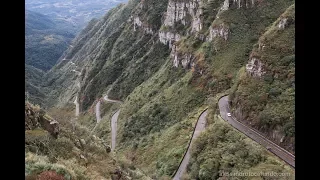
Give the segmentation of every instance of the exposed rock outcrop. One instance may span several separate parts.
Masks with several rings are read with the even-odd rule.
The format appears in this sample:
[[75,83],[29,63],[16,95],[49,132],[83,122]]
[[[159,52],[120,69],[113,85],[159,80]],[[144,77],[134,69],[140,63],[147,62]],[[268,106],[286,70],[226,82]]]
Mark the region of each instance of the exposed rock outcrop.
[[179,41],[181,37],[179,34],[170,32],[166,32],[160,31],[159,34],[159,38],[160,42],[164,44],[169,46],[169,48],[172,48],[173,43]]
[[154,34],[154,30],[153,32],[152,28],[145,24],[143,24],[139,17],[134,17],[133,20],[134,27],[134,31],[136,31],[138,27],[141,27],[143,31],[147,34]]
[[239,9],[243,7],[244,8],[251,8],[255,6],[255,1],[258,1],[256,0],[225,0],[223,4],[219,10],[218,15],[217,13],[217,18],[219,18],[219,14],[224,11],[229,10],[231,8],[235,8]]
[[222,24],[221,24],[217,26],[210,27],[209,32],[209,36],[207,37],[207,41],[211,41],[216,37],[220,37],[224,39],[225,40],[227,40],[229,35],[229,29],[226,25]]
[[279,23],[278,26],[279,29],[284,29],[288,24],[288,18],[282,18]]
[[180,64],[183,68],[188,69],[192,68],[194,65],[194,58],[192,54],[190,53],[179,53],[175,45],[173,45],[172,50],[170,56],[172,60],[173,58],[173,63],[174,67],[179,67]]
[[202,28],[201,15],[203,14],[203,10],[200,8],[202,4],[202,1],[198,0],[192,0],[184,2],[177,2],[173,0],[170,0],[168,4],[167,11],[165,15],[164,25],[167,26],[173,26],[175,22],[181,21],[182,24],[185,25],[187,24],[187,15],[191,15],[191,26],[192,24],[191,32],[199,32]]
[[225,0],[225,4],[229,4],[229,7],[234,7],[239,8],[243,7],[247,8],[254,7],[255,3],[256,0]]
[[42,109],[35,107],[28,103],[26,103],[25,106],[25,130],[32,130],[36,128],[42,128],[50,133],[52,136],[57,137],[59,133],[59,123],[55,120],[48,116],[46,114]]
[[251,76],[256,77],[261,77],[264,73],[265,75],[264,66],[264,65],[258,58],[252,57],[246,66],[246,70]]

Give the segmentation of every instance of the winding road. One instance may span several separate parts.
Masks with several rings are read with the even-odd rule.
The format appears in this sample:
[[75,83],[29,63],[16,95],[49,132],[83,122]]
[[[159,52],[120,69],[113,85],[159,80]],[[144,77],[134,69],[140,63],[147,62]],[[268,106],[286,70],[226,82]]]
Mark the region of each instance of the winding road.
[[287,163],[294,168],[295,168],[295,156],[289,152],[273,142],[269,140],[265,137],[256,131],[242,123],[238,121],[232,116],[228,117],[226,113],[231,113],[229,106],[229,103],[228,96],[225,96],[220,99],[218,103],[221,117],[227,122],[242,133],[244,134],[266,148],[271,152],[283,160]]
[[110,139],[112,139],[111,144],[111,150],[114,151],[116,144],[117,127],[117,120],[120,112],[120,108],[119,110],[117,110],[115,114],[112,116],[111,123],[111,134],[112,138]]
[[99,100],[96,105],[96,109],[95,107],[96,112],[96,116],[97,124],[101,121],[100,109],[101,101]]
[[[113,115],[111,119],[111,150],[114,151],[116,144],[117,125],[117,122],[120,111],[120,109],[113,114]],[[98,100],[98,101],[95,107],[96,120],[97,120],[95,127],[93,129],[90,134],[91,135],[92,133],[96,128],[98,124],[101,120],[101,113],[100,108],[101,104],[101,100]],[[109,99],[107,95],[103,97],[103,99],[108,102],[115,103],[122,103],[122,101]]]
[[185,171],[190,159],[190,150],[191,146],[194,141],[205,128],[207,112],[209,110],[204,110],[206,111],[203,111],[199,118],[197,122],[196,127],[193,133],[193,136],[192,136],[190,145],[189,145],[186,153],[180,165],[178,170],[177,170],[175,175],[173,179],[174,180],[180,180],[180,179]]
[[[117,127],[117,122],[120,111],[120,109],[116,111],[113,115],[111,119],[111,150],[114,151],[116,144]],[[109,99],[107,94],[103,99],[108,102],[117,103],[122,103],[122,101]],[[101,120],[100,115],[100,101],[99,101],[96,106],[96,117],[97,115],[97,112],[99,112],[99,116],[100,120],[99,121]],[[97,111],[97,107],[99,107],[98,109]],[[97,121],[98,121],[98,117],[97,117]]]
[[79,109],[78,96],[76,96],[74,103],[76,106],[75,116],[78,117],[79,115]]

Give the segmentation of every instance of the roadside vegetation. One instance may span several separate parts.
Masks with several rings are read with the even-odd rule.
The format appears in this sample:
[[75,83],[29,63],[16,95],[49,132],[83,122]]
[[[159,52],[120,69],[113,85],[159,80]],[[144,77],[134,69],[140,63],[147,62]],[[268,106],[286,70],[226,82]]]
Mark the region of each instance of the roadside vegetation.
[[[135,0],[109,11],[103,19],[91,23],[76,40],[75,48],[66,54],[83,68],[80,93],[81,114],[76,125],[76,135],[72,135],[71,131],[62,128],[62,132],[72,143],[77,137],[86,139],[86,145],[95,142],[95,137],[88,136],[91,131],[99,141],[110,144],[110,121],[114,112],[120,108],[117,133],[116,161],[106,152],[102,153],[100,146],[80,150],[89,154],[98,153],[87,157],[106,158],[108,162],[114,161],[134,179],[171,179],[185,152],[196,122],[201,112],[208,106],[207,129],[196,141],[192,148],[191,161],[184,179],[218,179],[221,172],[252,171],[257,172],[264,171],[287,172],[293,174],[293,170],[282,161],[234,129],[218,117],[219,111],[217,105],[219,97],[229,94],[233,113],[253,123],[253,127],[270,134],[275,128],[285,135],[286,149],[294,147],[294,45],[294,2],[290,0],[281,0],[259,1],[253,8],[240,8],[232,7],[215,17],[222,1],[204,1],[204,29],[196,35],[189,32],[190,28],[179,23],[172,28],[161,26],[162,13],[166,11],[166,0],[158,1],[140,1],[146,7],[140,6],[139,1]],[[74,97],[75,91],[62,89],[74,84],[75,76],[68,72],[70,68],[60,63],[61,69],[56,67],[46,76],[48,91],[52,88],[47,99],[53,105],[67,107],[65,111],[52,109],[48,111],[63,124],[71,118],[67,113],[73,113],[74,105],[66,106]],[[191,55],[191,69],[173,67],[173,59],[167,46],[160,43],[157,34],[148,34],[139,26],[134,32],[132,20],[138,15],[143,24],[151,27],[174,32],[184,35],[181,40],[175,43],[177,56]],[[251,77],[246,70],[246,65],[252,57],[258,57],[266,66],[266,73],[260,78]],[[113,99],[121,99],[123,104],[102,102],[101,107],[102,121],[96,125],[95,104],[110,88],[109,97]],[[211,41],[200,40],[198,35],[208,36],[210,28],[216,28],[221,26],[229,32],[227,40],[218,36]],[[279,22],[286,17],[290,19],[288,26],[280,31],[277,27]],[[269,179],[266,177],[257,177],[257,179]],[[265,45],[264,50],[258,47]],[[162,11],[155,11],[158,7]],[[287,178],[294,179],[294,175]]]
[[[295,179],[293,169],[271,153],[266,150],[257,143],[236,130],[219,116],[215,115],[213,118],[213,124],[210,125],[205,132],[200,135],[195,141],[191,150],[191,160],[187,168],[188,173],[185,176],[185,180],[190,179],[198,179],[202,180],[211,179],[223,179],[223,174],[240,172],[247,173],[266,173],[270,172],[281,173],[286,173],[286,176],[281,177],[281,179],[286,179],[291,180]],[[231,179],[276,179],[280,177],[260,176],[253,177],[231,177]]]
[[[39,117],[37,111],[42,111],[40,107],[30,105],[36,114],[33,116],[29,116],[34,122],[38,119],[45,118],[52,118],[58,121],[60,130],[57,138],[53,137],[45,130],[40,126],[34,129],[25,131],[26,139],[25,153],[26,167],[26,179],[32,180],[33,179],[40,178],[40,180],[45,179],[45,177],[56,178],[64,180],[79,179],[79,180],[92,179],[110,178],[113,176],[117,176],[116,172],[122,170],[117,168],[117,163],[116,161],[109,152],[102,139],[92,136],[89,137],[90,132],[88,128],[76,123],[72,132],[73,128],[71,121],[75,113],[69,109],[51,109],[48,114],[44,114],[40,113]],[[125,171],[124,173],[123,171],[121,179],[127,179]]]

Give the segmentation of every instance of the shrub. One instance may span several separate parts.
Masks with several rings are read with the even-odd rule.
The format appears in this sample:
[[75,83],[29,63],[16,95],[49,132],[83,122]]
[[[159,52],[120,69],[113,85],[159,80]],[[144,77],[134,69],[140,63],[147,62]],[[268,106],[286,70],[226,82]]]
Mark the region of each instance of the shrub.
[[286,123],[283,127],[284,129],[285,135],[291,137],[295,137],[295,125],[294,120],[292,121],[290,121]]
[[269,92],[269,95],[272,96],[276,97],[277,96],[281,94],[282,92],[282,90],[278,88],[274,87],[276,88],[271,88]]
[[37,152],[43,154],[48,154],[49,152],[48,146],[52,139],[50,134],[46,131],[41,129],[36,129],[32,130],[29,130],[25,131],[25,138],[26,150],[29,151],[36,153]]
[[61,157],[65,159],[68,159],[72,157],[73,155],[72,150],[74,146],[74,143],[69,139],[65,137],[61,137],[56,140],[51,142],[50,147],[52,153],[48,155],[50,155],[50,157],[57,157],[55,158]]

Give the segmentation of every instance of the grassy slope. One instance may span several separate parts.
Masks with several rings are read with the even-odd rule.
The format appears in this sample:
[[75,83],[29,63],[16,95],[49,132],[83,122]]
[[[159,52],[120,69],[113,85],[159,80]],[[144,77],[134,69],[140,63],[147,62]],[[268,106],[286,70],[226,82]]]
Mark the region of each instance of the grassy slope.
[[157,178],[164,176],[170,176],[176,170],[185,151],[193,129],[199,115],[204,110],[204,97],[197,88],[192,87],[189,83],[192,72],[185,72],[181,68],[180,72],[176,71],[171,66],[170,59],[153,77],[136,88],[127,98],[122,106],[118,124],[119,128],[118,135],[120,143],[119,152],[120,156],[124,156],[131,161],[131,163],[141,169],[150,176]]
[[[290,5],[291,1],[271,1],[269,2],[262,2],[258,7],[250,9],[232,9],[221,14],[219,20],[213,21],[213,24],[218,24],[222,22],[228,25],[231,33],[228,40],[225,42],[220,39],[216,39],[213,43],[203,43],[198,45],[192,37],[187,37],[177,44],[180,52],[192,52],[197,57],[198,65],[204,69],[205,73],[201,75],[189,72],[185,76],[183,70],[179,69],[175,69],[176,72],[171,72],[171,60],[168,65],[165,65],[150,79],[137,88],[130,94],[122,107],[122,112],[120,115],[120,130],[118,135],[121,137],[122,145],[120,151],[125,155],[130,152],[137,152],[133,163],[148,173],[156,172],[151,175],[158,177],[166,175],[171,175],[178,163],[177,158],[164,158],[168,156],[173,157],[171,148],[177,150],[178,154],[182,155],[184,146],[182,140],[175,136],[171,136],[176,145],[166,144],[156,144],[156,141],[152,140],[152,133],[160,131],[160,139],[165,138],[170,128],[174,127],[177,121],[184,119],[188,119],[185,112],[190,112],[190,110],[199,108],[204,101],[205,94],[208,92],[213,96],[218,93],[222,93],[231,87],[236,81],[236,77],[240,69],[248,60],[252,47],[270,24],[275,21],[286,8]],[[163,146],[171,147],[162,154],[155,158],[149,150],[156,149]],[[187,132],[179,132],[186,136],[190,135],[191,131]],[[158,166],[152,166],[156,161]],[[147,144],[141,148],[140,144]],[[214,50],[213,45],[218,50]],[[192,103],[198,101],[200,103]]]
[[[229,172],[234,172],[238,171],[243,172],[266,172],[270,171],[279,172],[290,173],[291,177],[284,177],[284,179],[294,179],[294,171],[282,161],[262,148],[256,143],[235,130],[220,119],[215,116],[217,109],[216,105],[218,96],[216,96],[209,109],[211,113],[207,116],[210,123],[207,131],[199,137],[193,147],[192,154],[192,161],[188,168],[188,174],[185,175],[184,179],[216,179],[222,171]],[[238,30],[231,31],[232,35],[227,43],[226,50],[222,49],[221,53],[217,53],[212,64],[216,75],[220,72],[231,73],[234,71],[232,83],[234,85],[229,91],[232,95],[236,90],[236,97],[241,95],[260,96],[260,92],[264,90],[262,81],[258,84],[259,80],[247,77],[244,67],[240,68],[242,63],[248,61],[248,49],[253,46],[254,39],[261,32],[257,31],[251,31],[245,28],[241,31],[241,26]],[[283,48],[287,47],[290,49],[294,40],[293,33],[293,26],[291,26],[281,34],[281,32],[273,30],[275,27],[266,28],[268,34],[271,32],[273,38],[268,38],[269,42],[274,42],[273,47],[281,42]],[[277,12],[279,17],[281,13],[285,11],[284,7],[288,7],[290,3],[284,4],[273,2],[269,8],[273,10],[271,14],[265,14],[265,10],[260,12],[266,17],[273,15],[271,19],[267,18],[266,21],[262,21],[254,25],[259,28],[264,22],[267,26],[271,20],[275,21],[273,13]],[[286,57],[291,55],[292,51],[282,49],[281,53],[275,47],[272,52],[267,53],[261,56],[271,61],[280,57],[278,56]],[[292,93],[284,93],[282,98],[278,98],[277,100],[287,104],[281,108],[286,108],[290,109],[294,107],[292,103],[290,104]],[[258,106],[247,106],[255,101],[247,96],[242,96],[242,100],[247,103],[241,107],[260,107]],[[281,67],[281,61],[274,61],[274,67],[278,68]],[[230,17],[234,12],[226,13],[220,16]],[[294,63],[293,66],[288,66],[289,72],[293,73]],[[252,179],[262,179],[262,177],[252,177]],[[243,58],[245,60],[238,64],[237,62]],[[239,70],[235,71],[233,70],[237,65]],[[290,77],[284,81],[291,82]],[[239,26],[245,24],[245,22],[240,22]],[[288,114],[295,114],[289,110]],[[288,74],[287,71],[281,71],[285,74]],[[241,19],[244,18],[238,15],[237,17]],[[240,20],[235,17],[235,21]],[[278,19],[275,23],[276,25],[279,21]],[[260,38],[265,38],[263,34]],[[239,44],[243,40],[244,44]],[[288,55],[283,55],[284,51]],[[292,5],[288,10],[292,9]],[[251,28],[254,24],[250,24]],[[250,12],[253,13],[260,13],[258,12]],[[238,102],[232,102],[235,104]]]
[[[116,160],[114,160],[111,154],[107,153],[102,144],[103,140],[98,138],[96,139],[92,137],[88,138],[90,133],[89,129],[77,123],[73,134],[70,120],[74,117],[74,113],[71,108],[61,109],[52,108],[45,116],[49,115],[59,122],[60,132],[57,139],[52,138],[46,131],[39,129],[30,130],[26,131],[26,144],[25,148],[26,156],[25,158],[26,162],[26,173],[29,179],[44,171],[52,170],[62,175],[67,179],[109,179],[117,168]],[[82,139],[86,139],[86,144],[82,146],[79,140]],[[121,178],[126,180],[126,177]],[[81,158],[83,155],[85,159]]]
[[[155,42],[156,35],[146,35],[141,31],[133,32],[133,24],[126,22],[139,1],[131,1],[126,5],[120,6],[112,10],[99,22],[91,30],[87,29],[88,33],[80,33],[84,35],[75,40],[75,47],[70,50],[65,56],[69,58],[79,66],[85,70],[80,93],[81,97],[81,110],[87,110],[97,97],[101,97],[109,88],[113,86],[110,93],[110,97],[122,98],[127,96],[133,89],[147,79],[160,68],[161,64],[163,63],[168,52],[165,46]],[[48,74],[48,86],[54,87],[49,98],[52,104],[62,104],[73,99],[71,95],[75,92],[61,87],[70,87],[70,83],[74,83],[74,80],[68,71],[68,65],[61,63],[56,66],[53,71]],[[154,4],[148,8],[156,8],[160,3],[164,7],[166,1],[162,1]],[[64,97],[60,103],[57,97]],[[161,19],[157,15],[156,18]]]
[[[118,154],[123,166],[133,169],[137,167],[150,177],[154,177],[158,179],[170,176],[176,169],[187,145],[198,113],[201,111],[207,97],[223,93],[237,83],[237,74],[242,75],[243,67],[247,62],[253,46],[269,25],[277,19],[292,2],[288,0],[274,1],[264,1],[257,7],[249,9],[231,9],[222,13],[219,20],[214,20],[212,24],[226,23],[230,29],[231,34],[226,42],[218,38],[212,43],[208,42],[202,43],[197,42],[194,37],[185,37],[178,45],[178,50],[184,52],[188,51],[197,57],[197,66],[204,70],[202,76],[196,71],[190,71],[179,68],[173,68],[171,59],[167,58],[167,50],[161,50],[162,46],[156,42],[151,47],[139,49],[141,45],[150,43],[151,37],[141,37],[140,31],[132,32],[132,24],[121,28],[114,43],[104,44],[109,47],[113,47],[111,52],[106,52],[97,56],[109,58],[105,64],[95,64],[96,68],[88,69],[92,78],[88,78],[86,89],[82,89],[82,94],[91,97],[84,102],[84,109],[89,108],[94,100],[106,91],[116,79],[120,77],[111,90],[111,96],[125,98],[125,103],[121,107],[118,125]],[[98,132],[100,137],[108,137],[109,130],[104,133]],[[166,54],[158,60],[162,62],[155,62],[157,55]],[[212,125],[215,121],[212,115],[208,120]],[[112,112],[107,109],[106,117],[110,118]],[[227,145],[232,145],[235,141],[226,141]],[[137,53],[136,59],[132,61],[133,53]],[[147,72],[142,76],[136,77],[143,72]],[[235,135],[229,128],[231,133],[230,138]],[[152,57],[146,56],[147,51]],[[273,165],[266,168],[272,169]],[[197,174],[197,170],[193,170],[195,174]],[[89,80],[93,80],[90,85]],[[213,9],[218,7],[212,6]],[[93,119],[89,120],[94,123]]]
[[[184,177],[185,180],[190,179],[216,179],[222,176],[223,173],[233,173],[237,172],[252,173],[259,173],[261,172],[266,173],[270,172],[283,173],[287,173],[287,176],[280,178],[285,179],[294,179],[294,170],[278,158],[244,135],[236,130],[230,125],[220,118],[220,116],[214,116],[213,120],[213,124],[209,126],[205,132],[199,136],[199,137],[192,146],[191,156],[192,158],[188,167],[188,172]],[[234,179],[255,179],[272,178],[270,177],[255,176],[257,177],[234,177]]]
[[53,66],[54,66],[59,58],[67,48],[69,44],[74,36],[73,31],[71,25],[67,24],[60,24],[41,14],[34,12],[30,11],[26,11],[26,34],[25,38],[26,42],[25,47],[25,63],[29,65],[33,66],[44,71],[48,70]]
[[260,37],[259,42],[265,46],[263,50],[259,49],[257,43],[252,50],[252,56],[258,57],[265,66],[266,73],[262,79],[251,77],[245,74],[239,81],[238,86],[235,87],[231,96],[234,110],[240,107],[243,119],[251,122],[252,126],[267,134],[271,139],[276,130],[280,131],[280,137],[274,138],[278,143],[282,136],[285,136],[284,141],[280,145],[294,152],[294,138],[295,134],[294,129],[295,124],[294,107],[295,102],[294,98],[295,92],[294,83],[295,73],[294,36],[295,32],[294,25],[294,5],[291,5],[281,16],[281,18],[288,17],[290,22],[288,26],[283,31],[277,27],[280,20],[280,18],[272,24],[268,30]]
[[25,89],[28,94],[28,101],[32,102],[33,104],[37,104],[41,106],[45,105],[44,104],[45,95],[40,88],[42,81],[41,77],[42,78],[44,74],[44,72],[34,67],[29,65],[25,65]]
[[[71,71],[76,68],[69,63],[69,61],[75,62],[79,68],[77,68],[78,72],[83,70],[83,75],[80,77],[82,86],[80,94],[82,95],[85,93],[86,98],[81,103],[81,108],[87,109],[95,99],[94,96],[99,97],[106,87],[113,82],[109,79],[114,80],[117,75],[117,71],[118,69],[111,65],[110,61],[106,60],[112,49],[114,43],[122,32],[123,26],[121,26],[125,21],[132,9],[132,5],[127,7],[120,5],[109,11],[103,18],[98,21],[92,21],[87,28],[86,27],[74,41],[74,47],[67,51],[64,55],[70,60],[66,61],[63,61],[55,66],[46,75],[46,82],[45,88],[48,92],[48,106],[52,106],[55,105],[60,107],[74,101],[74,94],[79,90],[76,86],[76,81],[75,73]],[[105,63],[109,65],[113,71],[109,71],[110,74],[99,73]],[[97,82],[98,78],[94,78],[98,73],[101,75],[108,76],[108,78],[102,78]],[[98,90],[100,90],[100,94],[96,94]],[[113,72],[116,76],[111,76]]]

